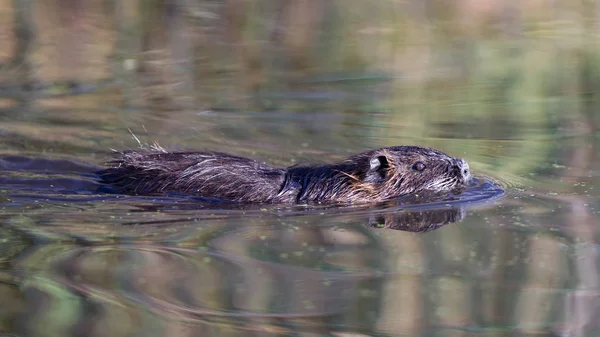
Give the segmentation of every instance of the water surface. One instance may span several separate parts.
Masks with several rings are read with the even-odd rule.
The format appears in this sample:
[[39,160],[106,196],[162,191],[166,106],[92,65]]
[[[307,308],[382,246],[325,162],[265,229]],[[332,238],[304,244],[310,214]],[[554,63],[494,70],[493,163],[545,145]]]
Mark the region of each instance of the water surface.
[[[394,335],[431,335],[461,331],[476,335],[522,331],[565,331],[576,320],[596,317],[585,306],[593,306],[597,256],[596,233],[598,195],[594,189],[598,177],[593,149],[598,144],[595,135],[567,135],[553,139],[507,139],[480,141],[466,137],[356,137],[360,122],[337,126],[340,133],[320,133],[310,137],[282,132],[248,134],[270,124],[281,126],[316,123],[310,115],[271,113],[217,115],[191,112],[179,117],[195,121],[175,138],[165,130],[148,130],[147,139],[166,139],[162,146],[230,151],[282,165],[304,162],[331,162],[366,148],[407,143],[436,147],[468,160],[478,181],[462,195],[423,204],[416,200],[404,200],[368,207],[234,206],[208,202],[184,196],[140,197],[95,193],[95,177],[88,172],[112,157],[108,144],[121,148],[138,146],[123,126],[88,149],[80,139],[103,128],[96,124],[72,126],[57,118],[48,130],[39,132],[36,137],[48,140],[49,152],[21,151],[14,144],[4,148],[1,194],[3,297],[12,304],[4,310],[5,330],[24,335],[89,333],[119,335],[165,335],[174,329],[185,333],[287,335],[297,333],[338,334],[346,332]],[[529,158],[537,163],[530,173],[528,160],[519,167],[519,149],[561,142],[546,161]],[[219,131],[233,119],[245,122],[223,142]],[[16,129],[11,138],[13,144],[29,142],[33,137]],[[56,136],[58,128],[68,128],[77,132]],[[325,119],[339,118],[336,113],[319,113]],[[43,131],[45,120],[39,127],[34,121],[27,126]],[[392,127],[375,125],[372,132]],[[60,111],[42,111],[46,117]],[[449,130],[447,125],[430,134]],[[168,143],[180,138],[181,144]]]

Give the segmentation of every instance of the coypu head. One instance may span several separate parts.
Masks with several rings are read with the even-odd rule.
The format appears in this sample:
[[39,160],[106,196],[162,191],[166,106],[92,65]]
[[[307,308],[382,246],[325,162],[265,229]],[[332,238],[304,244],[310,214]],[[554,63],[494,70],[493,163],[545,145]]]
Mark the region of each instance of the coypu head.
[[463,159],[455,158],[435,149],[412,146],[397,146],[384,148],[364,153],[351,157],[345,161],[352,172],[345,172],[353,177],[355,186],[361,189],[371,198],[382,200],[414,193],[429,191],[436,192],[449,191],[464,186],[470,181],[471,177],[469,166]]

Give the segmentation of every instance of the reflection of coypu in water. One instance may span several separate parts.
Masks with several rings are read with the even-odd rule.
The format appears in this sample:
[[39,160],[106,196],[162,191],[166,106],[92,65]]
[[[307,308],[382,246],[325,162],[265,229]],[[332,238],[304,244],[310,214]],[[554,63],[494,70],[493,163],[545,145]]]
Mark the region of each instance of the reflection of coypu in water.
[[459,207],[446,208],[435,210],[424,210],[418,211],[410,210],[372,216],[369,220],[369,226],[379,228],[387,228],[397,230],[413,232],[428,232],[439,228],[448,224],[460,221],[464,218],[466,213],[464,209]]
[[110,162],[111,167],[99,172],[103,181],[113,186],[121,193],[144,195],[168,192],[182,193],[234,202],[257,203],[354,203],[375,202],[424,191],[448,191],[465,185],[471,178],[468,165],[464,160],[455,158],[437,150],[412,146],[399,146],[378,149],[356,155],[336,164],[316,166],[295,166],[287,168],[274,168],[254,160],[216,152],[189,152],[171,153],[159,148],[152,152],[124,152],[120,158]]

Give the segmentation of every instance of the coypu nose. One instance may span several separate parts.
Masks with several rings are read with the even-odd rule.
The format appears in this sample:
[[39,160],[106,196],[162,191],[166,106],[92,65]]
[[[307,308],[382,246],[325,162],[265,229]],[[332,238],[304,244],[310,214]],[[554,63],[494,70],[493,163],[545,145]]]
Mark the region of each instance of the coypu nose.
[[459,171],[462,178],[463,178],[464,182],[469,182],[471,178],[471,176],[470,169],[468,164],[465,160],[461,159],[457,159],[455,163],[456,167],[457,167],[457,171]]
[[448,168],[449,171],[454,172],[457,176],[462,178],[463,182],[467,183],[468,182],[469,182],[471,178],[470,169],[468,163],[462,159],[454,159],[452,162],[453,165]]

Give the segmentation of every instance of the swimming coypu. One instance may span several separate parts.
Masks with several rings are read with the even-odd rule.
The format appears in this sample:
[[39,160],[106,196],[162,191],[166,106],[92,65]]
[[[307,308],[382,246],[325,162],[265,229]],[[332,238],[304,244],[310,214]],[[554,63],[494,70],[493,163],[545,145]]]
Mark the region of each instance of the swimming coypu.
[[110,184],[120,193],[143,195],[171,192],[188,194],[227,201],[249,203],[354,203],[377,202],[409,194],[427,191],[447,191],[466,185],[471,177],[468,164],[462,160],[433,149],[414,146],[398,146],[377,149],[352,156],[337,164],[314,166],[294,166],[286,168],[275,168],[254,160],[217,152],[170,152],[155,146],[152,151],[142,152],[131,151],[121,153],[121,157],[109,163],[110,167],[98,172],[103,182]]

